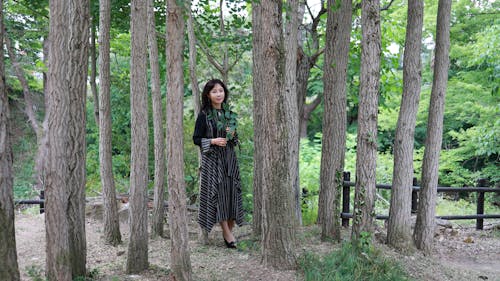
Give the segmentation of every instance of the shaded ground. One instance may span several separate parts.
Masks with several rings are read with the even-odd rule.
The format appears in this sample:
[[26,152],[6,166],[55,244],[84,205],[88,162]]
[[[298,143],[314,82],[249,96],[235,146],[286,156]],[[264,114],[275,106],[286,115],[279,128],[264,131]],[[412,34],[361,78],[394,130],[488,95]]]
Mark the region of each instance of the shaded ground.
[[[440,234],[436,238],[436,246],[432,257],[427,257],[418,252],[406,256],[395,252],[383,244],[377,245],[385,254],[399,261],[407,272],[417,280],[500,280],[500,230],[479,231],[453,228],[440,230]],[[192,219],[189,224],[191,257],[194,280],[276,280],[280,281],[303,280],[302,273],[294,271],[283,271],[268,269],[260,265],[258,243],[250,240],[251,226],[245,226],[237,229],[236,234],[239,239],[240,250],[232,250],[224,247],[220,230],[217,226],[209,237],[209,245],[200,245],[197,241],[197,227]],[[169,280],[170,240],[162,238],[149,240],[149,255],[150,269],[139,275],[125,275],[125,270],[128,235],[128,225],[124,222],[120,223],[124,243],[116,247],[104,245],[101,238],[103,229],[101,221],[94,218],[87,218],[86,224],[87,240],[87,268],[96,274],[95,280]],[[16,218],[16,239],[22,280],[34,280],[43,275],[45,260],[45,244],[44,215],[17,213]],[[340,246],[319,240],[319,229],[314,226],[300,229],[298,237],[299,253],[309,251],[322,254]],[[347,232],[343,237],[348,237]]]

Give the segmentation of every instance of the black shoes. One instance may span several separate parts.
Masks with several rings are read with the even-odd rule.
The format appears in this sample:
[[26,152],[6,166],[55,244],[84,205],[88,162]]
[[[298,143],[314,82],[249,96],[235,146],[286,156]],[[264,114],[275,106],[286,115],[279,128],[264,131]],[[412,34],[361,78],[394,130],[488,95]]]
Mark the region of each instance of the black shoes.
[[224,241],[227,248],[231,248],[235,249],[237,248],[236,243],[235,241],[229,242],[224,238]]

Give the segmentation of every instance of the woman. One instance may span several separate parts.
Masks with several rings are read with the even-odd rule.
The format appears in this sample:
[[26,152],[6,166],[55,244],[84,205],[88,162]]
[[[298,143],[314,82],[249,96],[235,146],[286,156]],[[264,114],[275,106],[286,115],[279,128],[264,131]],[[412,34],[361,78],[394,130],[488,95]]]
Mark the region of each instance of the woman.
[[228,91],[222,80],[214,79],[207,82],[202,93],[202,108],[197,118],[193,136],[193,142],[201,148],[201,154],[200,207],[198,217],[198,222],[203,229],[210,232],[214,224],[219,223],[222,229],[224,242],[228,248],[236,248],[236,240],[232,232],[234,225],[242,226],[243,220],[243,214],[241,188],[239,170],[234,147],[238,142],[237,134],[225,125],[221,128],[220,124],[226,123],[224,108],[227,108]]

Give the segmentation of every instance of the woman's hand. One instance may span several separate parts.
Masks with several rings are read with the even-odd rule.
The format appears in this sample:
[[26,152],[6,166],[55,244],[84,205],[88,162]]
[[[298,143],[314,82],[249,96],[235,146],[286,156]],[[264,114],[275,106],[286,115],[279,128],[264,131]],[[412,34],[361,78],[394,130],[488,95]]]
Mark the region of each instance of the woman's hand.
[[215,139],[211,139],[211,144],[213,145],[222,146],[220,147],[225,147],[227,143],[227,140],[224,138],[213,138]]
[[232,134],[231,135],[233,138],[235,134],[235,132],[233,129],[232,131],[230,127],[226,127],[226,133]]

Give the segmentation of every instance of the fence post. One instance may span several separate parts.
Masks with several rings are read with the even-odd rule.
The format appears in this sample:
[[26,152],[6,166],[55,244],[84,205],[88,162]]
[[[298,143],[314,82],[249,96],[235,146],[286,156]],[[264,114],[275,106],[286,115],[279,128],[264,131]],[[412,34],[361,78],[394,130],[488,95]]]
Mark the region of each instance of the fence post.
[[[350,205],[350,189],[349,185],[343,184],[342,195],[342,213],[349,213]],[[350,172],[343,171],[343,180],[346,181],[350,181]],[[342,218],[342,226],[344,227],[348,227],[349,225],[349,218]]]
[[[44,213],[44,202],[40,202],[42,203],[39,204],[40,208],[39,213],[42,214]],[[40,193],[40,200],[43,200],[44,201],[45,197],[44,199],[44,190],[41,190]]]
[[418,184],[416,176],[415,178],[414,176],[412,184],[411,206],[411,213],[417,213],[418,207],[418,191],[414,189],[413,190],[413,186],[417,186]]
[[[477,203],[477,215],[483,215],[484,213],[484,192],[478,192]],[[477,218],[476,221],[476,229],[478,230],[482,230],[483,228],[483,221],[485,221],[481,218]],[[487,186],[487,180],[485,179],[479,179],[477,182],[477,186],[479,187],[483,187]]]

